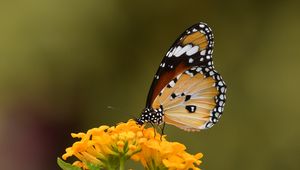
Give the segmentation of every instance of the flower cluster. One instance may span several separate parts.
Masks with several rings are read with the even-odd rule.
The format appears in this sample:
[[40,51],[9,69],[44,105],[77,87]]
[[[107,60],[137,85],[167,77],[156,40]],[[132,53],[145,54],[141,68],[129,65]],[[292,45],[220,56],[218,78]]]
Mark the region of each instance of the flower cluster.
[[154,128],[146,128],[143,126],[137,125],[134,120],[130,120],[126,123],[121,123],[116,126],[109,127],[107,126],[101,126],[98,128],[89,129],[87,133],[72,134],[72,138],[80,138],[80,141],[74,143],[72,147],[67,148],[65,154],[61,157],[65,160],[69,157],[74,156],[80,160],[73,162],[73,166],[79,167],[85,170],[94,168],[90,167],[97,167],[97,169],[124,169],[124,165],[126,160],[130,159],[141,162],[145,169],[150,170],[159,170],[163,169],[180,170],[186,170],[190,169],[199,170],[198,166],[202,162],[199,160],[202,156],[201,152],[195,155],[192,155],[186,152],[186,148],[183,144],[176,142],[168,142],[165,137],[156,132]]

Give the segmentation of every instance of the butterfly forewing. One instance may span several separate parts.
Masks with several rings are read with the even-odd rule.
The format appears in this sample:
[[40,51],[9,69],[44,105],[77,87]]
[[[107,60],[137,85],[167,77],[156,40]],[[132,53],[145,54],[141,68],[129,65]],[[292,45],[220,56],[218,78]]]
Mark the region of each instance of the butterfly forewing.
[[168,83],[177,76],[187,70],[193,66],[204,66],[208,64],[212,64],[211,60],[211,57],[213,45],[213,36],[211,30],[207,25],[203,23],[199,23],[194,25],[186,30],[173,44],[168,51],[162,61],[158,70],[154,77],[148,96],[147,101],[147,107],[151,105],[155,98]]

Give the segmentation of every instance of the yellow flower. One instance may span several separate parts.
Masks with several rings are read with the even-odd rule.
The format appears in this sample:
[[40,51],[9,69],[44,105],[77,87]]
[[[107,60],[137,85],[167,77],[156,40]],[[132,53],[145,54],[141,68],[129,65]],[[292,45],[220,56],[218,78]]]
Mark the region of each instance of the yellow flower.
[[70,147],[66,149],[66,153],[61,157],[65,160],[69,157],[74,156],[80,159],[72,164],[83,169],[88,169],[89,163],[102,169],[123,169],[125,161],[129,159],[141,162],[145,169],[152,170],[170,169],[171,170],[186,170],[190,169],[199,170],[198,166],[202,162],[199,160],[202,156],[201,152],[195,155],[192,155],[186,152],[186,148],[183,144],[176,142],[168,142],[165,137],[156,132],[153,128],[146,128],[143,126],[137,125],[134,120],[130,120],[126,123],[121,123],[116,126],[109,127],[107,126],[102,126],[88,130],[87,133],[83,133],[71,134],[73,138],[79,138],[80,140],[76,142]]
[[74,156],[78,158],[82,163],[76,162],[72,164],[87,169],[87,163],[91,163],[102,168],[111,169],[120,166],[119,164],[130,158],[133,154],[140,151],[140,149],[137,145],[137,138],[135,137],[137,132],[140,132],[144,129],[140,127],[132,120],[131,120],[126,123],[121,123],[115,127],[101,126],[99,128],[95,128],[91,129],[86,133],[71,134],[73,138],[80,138],[81,140],[73,144],[73,146],[66,149],[66,153],[61,157],[65,160],[69,157]]
[[163,135],[162,139],[159,133],[154,137],[154,128],[148,128],[143,131],[144,137],[147,139],[140,141],[141,148],[141,152],[136,154],[131,157],[133,160],[140,161],[146,169],[163,169],[164,167],[171,170],[186,170],[190,169],[199,170],[195,165],[200,165],[201,161],[199,160],[203,155],[199,153],[195,155],[192,155],[186,152],[186,148],[184,145],[177,142],[168,142]]

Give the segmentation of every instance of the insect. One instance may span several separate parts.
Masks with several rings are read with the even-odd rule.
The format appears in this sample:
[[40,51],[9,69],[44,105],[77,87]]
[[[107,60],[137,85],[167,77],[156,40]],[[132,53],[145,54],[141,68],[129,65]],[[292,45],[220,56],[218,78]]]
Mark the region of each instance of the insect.
[[206,24],[201,22],[190,27],[179,36],[170,48],[164,57],[156,73],[147,97],[146,106],[142,112],[140,118],[136,119],[137,123],[140,124],[149,123],[159,125],[167,123],[187,131],[197,131],[210,128],[217,123],[224,110],[224,108],[226,97],[226,86],[220,74],[214,68],[212,57],[214,43],[214,39],[211,28]]

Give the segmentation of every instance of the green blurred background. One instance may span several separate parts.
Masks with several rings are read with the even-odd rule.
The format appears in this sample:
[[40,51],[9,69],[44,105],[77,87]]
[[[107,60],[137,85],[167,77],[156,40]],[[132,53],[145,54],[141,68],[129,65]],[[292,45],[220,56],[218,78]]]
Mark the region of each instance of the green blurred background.
[[206,22],[212,27],[215,37],[214,63],[217,69],[223,76],[228,86],[228,99],[224,114],[219,123],[211,129],[197,133],[188,133],[167,125],[166,132],[170,140],[178,141],[187,145],[189,153],[204,152],[202,168],[213,170],[247,170],[300,169],[300,130],[299,126],[300,114],[298,103],[300,79],[300,49],[299,45],[300,35],[300,3],[296,1],[252,1],[248,0],[174,1],[170,0],[160,1],[149,1],[53,0],[29,0],[25,1],[3,0],[0,3],[0,161],[1,169],[10,170],[20,169],[24,170],[57,169],[56,158],[64,153],[64,149],[73,142],[69,134],[73,132],[85,131],[90,128],[105,124],[111,125],[138,116],[144,106],[149,87],[160,61],[169,47],[181,32],[191,25],[200,21]]

